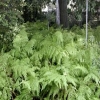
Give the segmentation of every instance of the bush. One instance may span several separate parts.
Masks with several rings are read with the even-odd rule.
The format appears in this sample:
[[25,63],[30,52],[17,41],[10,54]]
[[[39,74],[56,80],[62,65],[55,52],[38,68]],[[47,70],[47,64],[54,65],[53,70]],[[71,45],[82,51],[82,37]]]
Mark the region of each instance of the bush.
[[17,27],[23,22],[23,19],[21,15],[22,15],[22,8],[24,4],[25,3],[21,0],[17,1],[19,0],[13,0],[15,1],[10,0],[6,1],[7,0],[2,0],[0,3],[0,52],[1,50],[5,51],[9,51],[11,48],[14,34],[16,34],[16,32],[15,32]]

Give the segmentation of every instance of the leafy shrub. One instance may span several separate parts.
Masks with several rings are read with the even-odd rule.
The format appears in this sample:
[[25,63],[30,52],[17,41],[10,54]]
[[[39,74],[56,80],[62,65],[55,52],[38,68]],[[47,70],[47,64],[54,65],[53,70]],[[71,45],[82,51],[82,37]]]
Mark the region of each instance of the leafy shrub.
[[23,22],[22,13],[22,8],[24,4],[24,1],[20,0],[19,1],[17,0],[13,0],[15,1],[10,0],[6,1],[7,0],[1,0],[0,5],[0,52],[1,50],[5,51],[9,51],[11,49],[12,45],[13,37],[16,32],[15,32],[18,26]]
[[77,35],[74,33],[70,31],[50,28],[49,30],[44,27],[44,25],[39,27],[38,27],[36,23],[32,24],[28,23],[26,28],[25,29],[24,25],[19,34],[17,34],[13,41],[13,49],[7,53],[1,54],[0,57],[0,89],[0,99],[3,100],[36,100],[36,98],[40,100],[99,100],[100,98],[100,81],[98,64],[96,64],[95,60],[99,58],[100,51],[99,50],[99,46],[94,42],[96,41],[91,41],[91,37],[90,37],[87,49],[84,40],[81,35]]

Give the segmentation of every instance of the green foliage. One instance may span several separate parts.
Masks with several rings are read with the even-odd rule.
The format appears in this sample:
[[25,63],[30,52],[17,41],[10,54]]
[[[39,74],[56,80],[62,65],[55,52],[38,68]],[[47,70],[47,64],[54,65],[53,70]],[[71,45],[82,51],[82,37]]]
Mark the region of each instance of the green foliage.
[[[84,41],[85,40],[82,35],[76,34],[71,31],[69,31],[58,29],[53,29],[52,27],[48,30],[45,24],[43,23],[37,22],[33,24],[31,23],[30,23],[23,25],[21,29],[19,34],[17,34],[13,41],[13,49],[8,52],[9,53],[1,53],[0,58],[0,94],[1,100],[32,100],[36,98],[40,100],[94,100],[99,100],[100,94],[100,79],[99,74],[100,76],[98,64],[96,64],[95,60],[99,58],[99,56],[100,52],[99,47],[94,40],[92,41],[89,36],[89,38],[88,47],[86,48]],[[82,29],[81,32],[83,31]]]
[[100,26],[96,27],[96,29],[94,31],[94,35],[97,41],[100,43]]
[[0,52],[3,48],[4,51],[9,51],[9,48],[10,50],[12,44],[10,43],[12,43],[14,34],[16,34],[17,29],[19,24],[22,23],[23,20],[21,14],[22,16],[22,7],[24,6],[24,2],[21,0],[13,0],[15,1],[11,0],[6,0],[8,1],[4,0],[1,0],[0,3]]
[[16,25],[19,20],[22,20],[21,16],[22,10],[22,8],[24,4],[24,2],[20,0],[19,1],[15,0],[14,1],[10,0],[7,1],[1,0],[0,5],[0,29],[2,27],[6,28],[10,28],[10,29]]
[[47,5],[48,5],[49,2],[51,2],[51,0],[25,0],[25,4],[26,4],[24,8],[24,16],[25,22],[29,21],[33,22],[31,21],[36,21],[38,18],[38,20],[43,19],[45,18],[45,14],[42,12],[42,8],[43,8]]
[[[85,9],[83,8],[86,8],[86,0],[81,1],[83,0],[79,1],[81,0],[71,0],[76,4],[71,4],[70,7],[71,5],[71,9],[67,9],[70,11],[72,8],[74,11],[74,15],[77,19],[78,20],[85,20],[81,18],[84,16],[82,14],[82,12],[85,12]],[[98,11],[100,2],[99,0],[90,0],[88,1],[88,5],[89,17],[88,15],[89,20],[92,19],[96,18],[96,17],[99,15],[95,16],[95,11],[97,11]],[[67,1],[70,2],[70,0]],[[69,11],[69,13],[70,13],[70,12]],[[73,13],[73,12],[72,11],[72,13]],[[98,13],[99,12],[97,12],[97,13]],[[97,20],[98,20],[98,19],[97,18]]]

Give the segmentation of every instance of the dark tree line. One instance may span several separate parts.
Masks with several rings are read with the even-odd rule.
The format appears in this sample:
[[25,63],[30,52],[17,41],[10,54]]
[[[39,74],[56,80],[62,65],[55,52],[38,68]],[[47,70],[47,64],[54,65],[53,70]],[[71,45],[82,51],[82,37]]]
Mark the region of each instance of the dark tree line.
[[[65,27],[71,27],[76,24],[76,25],[81,26],[84,24],[85,24],[85,0],[84,1],[74,0],[72,1],[75,2],[75,5],[71,5],[71,7],[76,9],[75,11],[71,11],[71,10],[67,8],[67,6],[70,0],[58,0],[59,4],[60,17],[59,21],[60,19],[60,23],[63,27],[67,28]],[[48,3],[52,1],[48,0],[42,0],[38,1],[32,0],[27,0],[25,1],[27,5],[25,6],[24,6],[23,10],[24,14],[23,12],[23,17],[25,22],[30,21],[35,21],[39,19],[40,20],[44,18],[46,18],[42,11],[42,7],[45,5],[46,5],[50,4]],[[100,2],[96,0],[92,1],[94,0],[89,0],[89,13],[88,20],[90,21],[91,25],[93,24],[92,19],[93,21],[96,17],[98,21],[100,20],[99,15],[100,17],[100,7],[99,9]],[[55,3],[55,2],[56,1],[52,2]]]

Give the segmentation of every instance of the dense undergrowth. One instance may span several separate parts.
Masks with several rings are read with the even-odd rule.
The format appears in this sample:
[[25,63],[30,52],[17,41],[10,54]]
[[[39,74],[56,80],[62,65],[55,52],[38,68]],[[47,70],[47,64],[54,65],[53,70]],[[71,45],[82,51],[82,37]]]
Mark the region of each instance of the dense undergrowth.
[[83,29],[76,29],[75,27],[70,31],[59,29],[54,29],[51,27],[48,31],[46,23],[43,23],[38,22],[33,24],[32,23],[28,23],[22,26],[19,34],[17,34],[13,41],[13,47],[9,52],[5,53],[2,52],[0,55],[0,100],[100,100],[100,67],[99,61],[100,57],[100,53],[99,46],[94,38],[92,29],[89,30],[88,46],[86,48],[85,41],[85,30]]

